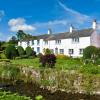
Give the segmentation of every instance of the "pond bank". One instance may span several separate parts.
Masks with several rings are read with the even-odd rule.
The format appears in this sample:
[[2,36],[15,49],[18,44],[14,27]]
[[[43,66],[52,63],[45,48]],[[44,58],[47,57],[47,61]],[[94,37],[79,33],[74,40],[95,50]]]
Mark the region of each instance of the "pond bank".
[[[24,95],[29,96],[33,99],[31,100],[35,100],[35,98],[37,95],[41,95],[43,96],[45,100],[100,100],[100,95],[93,95],[87,94],[73,93],[67,93],[59,90],[53,93],[52,94],[49,90],[41,88],[40,87],[38,84],[34,83],[25,83],[22,81],[17,81],[16,84],[10,84],[12,85],[8,84],[6,86],[6,84],[0,82],[2,84],[0,85],[4,87],[1,88],[6,91],[10,91],[14,93],[16,92],[21,95]],[[4,84],[4,86],[2,85]]]

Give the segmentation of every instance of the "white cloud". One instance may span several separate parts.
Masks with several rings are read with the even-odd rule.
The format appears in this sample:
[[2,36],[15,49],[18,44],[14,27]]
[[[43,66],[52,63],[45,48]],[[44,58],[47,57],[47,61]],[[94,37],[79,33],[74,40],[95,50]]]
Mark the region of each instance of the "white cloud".
[[0,22],[5,14],[4,10],[0,10]]
[[36,30],[36,27],[32,26],[33,25],[26,24],[26,20],[23,18],[18,18],[14,19],[10,19],[8,23],[8,24],[10,27],[10,31],[15,32],[17,32],[19,30],[28,31],[32,31]]

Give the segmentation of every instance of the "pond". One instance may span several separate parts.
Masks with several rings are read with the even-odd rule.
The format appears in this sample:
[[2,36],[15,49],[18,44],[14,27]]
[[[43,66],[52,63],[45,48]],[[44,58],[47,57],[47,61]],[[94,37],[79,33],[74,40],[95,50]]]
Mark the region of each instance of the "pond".
[[2,90],[9,91],[13,92],[14,93],[16,92],[20,94],[20,95],[24,95],[29,96],[33,99],[31,100],[35,100],[35,98],[37,95],[41,95],[43,96],[45,100],[100,100],[100,95],[96,95],[82,94],[77,93],[75,94],[63,92],[61,91],[57,91],[53,93],[52,94],[49,90],[40,88],[40,86],[38,84],[34,83],[25,83],[22,81],[16,81],[16,83],[14,84],[9,84],[9,82],[5,81],[0,81],[1,85],[0,83],[0,88],[2,88]]

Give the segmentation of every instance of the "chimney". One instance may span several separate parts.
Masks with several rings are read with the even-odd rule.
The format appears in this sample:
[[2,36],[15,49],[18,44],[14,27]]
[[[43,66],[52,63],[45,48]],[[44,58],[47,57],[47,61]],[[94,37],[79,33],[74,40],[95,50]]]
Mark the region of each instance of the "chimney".
[[95,30],[97,27],[97,22],[95,18],[93,21],[92,28]]
[[49,27],[48,31],[48,35],[52,34],[52,31]]
[[70,28],[70,33],[74,32],[73,31],[73,27],[74,28],[71,23]]

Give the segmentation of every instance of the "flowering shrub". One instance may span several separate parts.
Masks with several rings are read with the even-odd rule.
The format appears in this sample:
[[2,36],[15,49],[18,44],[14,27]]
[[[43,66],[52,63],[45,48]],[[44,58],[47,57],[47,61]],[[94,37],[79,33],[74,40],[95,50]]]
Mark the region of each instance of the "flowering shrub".
[[56,57],[59,59],[70,59],[70,57],[62,54],[58,54]]
[[56,60],[56,56],[53,54],[49,54],[45,55],[42,55],[40,58],[40,62],[43,68],[44,67],[48,67],[53,68],[55,66]]

